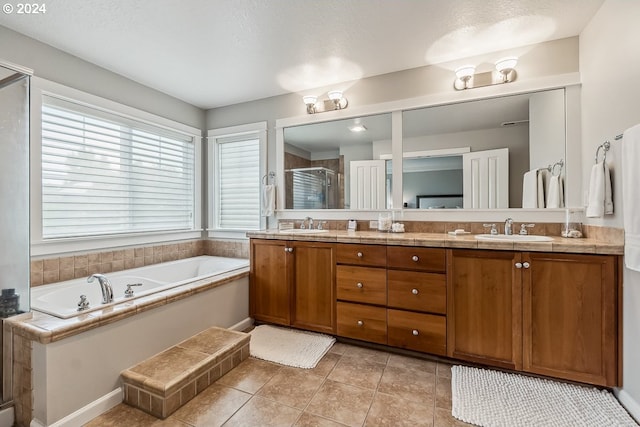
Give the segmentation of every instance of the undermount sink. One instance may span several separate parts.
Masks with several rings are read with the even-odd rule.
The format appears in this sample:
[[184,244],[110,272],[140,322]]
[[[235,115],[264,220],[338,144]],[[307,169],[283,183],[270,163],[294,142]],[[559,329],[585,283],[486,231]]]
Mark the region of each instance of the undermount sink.
[[553,238],[548,236],[534,235],[522,235],[516,234],[512,235],[498,234],[480,234],[475,236],[476,240],[497,241],[526,242],[544,242],[553,241]]
[[293,234],[313,234],[326,233],[330,230],[320,229],[291,229],[289,230],[283,230],[279,231],[282,233]]

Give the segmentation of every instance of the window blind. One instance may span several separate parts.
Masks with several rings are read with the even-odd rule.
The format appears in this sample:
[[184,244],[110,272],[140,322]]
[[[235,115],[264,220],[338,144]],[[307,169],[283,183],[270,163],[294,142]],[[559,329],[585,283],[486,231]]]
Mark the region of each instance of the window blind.
[[251,230],[260,229],[260,140],[256,134],[252,133],[244,136],[220,138],[216,139],[217,153],[217,195],[218,205],[217,210],[217,229],[238,230]]
[[192,136],[61,99],[44,96],[42,110],[42,231],[44,239],[155,231],[188,230],[194,227],[194,188],[195,148]]

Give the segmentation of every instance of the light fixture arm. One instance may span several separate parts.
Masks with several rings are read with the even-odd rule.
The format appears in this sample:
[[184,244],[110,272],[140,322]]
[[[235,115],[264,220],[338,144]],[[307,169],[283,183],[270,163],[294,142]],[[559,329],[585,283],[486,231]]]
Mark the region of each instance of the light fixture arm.
[[308,114],[313,114],[328,111],[342,110],[348,107],[348,100],[343,96],[341,91],[330,91],[328,93],[329,99],[321,100],[317,100],[317,97],[313,96],[304,96],[303,100],[306,106],[306,110]]

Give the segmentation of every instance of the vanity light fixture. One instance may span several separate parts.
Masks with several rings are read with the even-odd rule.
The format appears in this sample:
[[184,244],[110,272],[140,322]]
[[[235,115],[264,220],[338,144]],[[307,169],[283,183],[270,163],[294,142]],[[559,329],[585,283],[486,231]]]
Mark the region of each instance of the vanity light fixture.
[[348,126],[349,131],[354,132],[354,133],[365,132],[367,129],[364,125],[360,124],[355,124],[349,127]]
[[307,113],[311,114],[328,111],[339,110],[346,108],[348,105],[348,100],[343,97],[342,91],[334,90],[327,93],[329,100],[322,100],[318,101],[317,97],[309,95],[303,97],[303,101],[307,108]]
[[471,65],[467,65],[460,67],[455,70],[456,78],[454,82],[454,88],[457,90],[462,90],[493,85],[507,83],[515,81],[517,74],[515,68],[518,61],[518,57],[505,57],[495,62],[496,72],[491,71],[482,73],[475,73],[475,66]]

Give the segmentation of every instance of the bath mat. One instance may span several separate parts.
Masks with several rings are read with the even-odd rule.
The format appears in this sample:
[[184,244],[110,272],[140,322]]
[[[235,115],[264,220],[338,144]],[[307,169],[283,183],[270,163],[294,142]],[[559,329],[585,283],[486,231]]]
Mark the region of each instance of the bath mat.
[[335,341],[334,337],[317,333],[305,332],[265,325],[259,325],[250,332],[252,336],[250,342],[250,356],[284,365],[308,369],[314,368],[322,357],[327,353]]
[[581,386],[502,372],[454,365],[452,369],[452,415],[457,419],[483,427],[496,426],[516,427],[521,426],[573,426],[638,426],[610,392],[592,387]]

